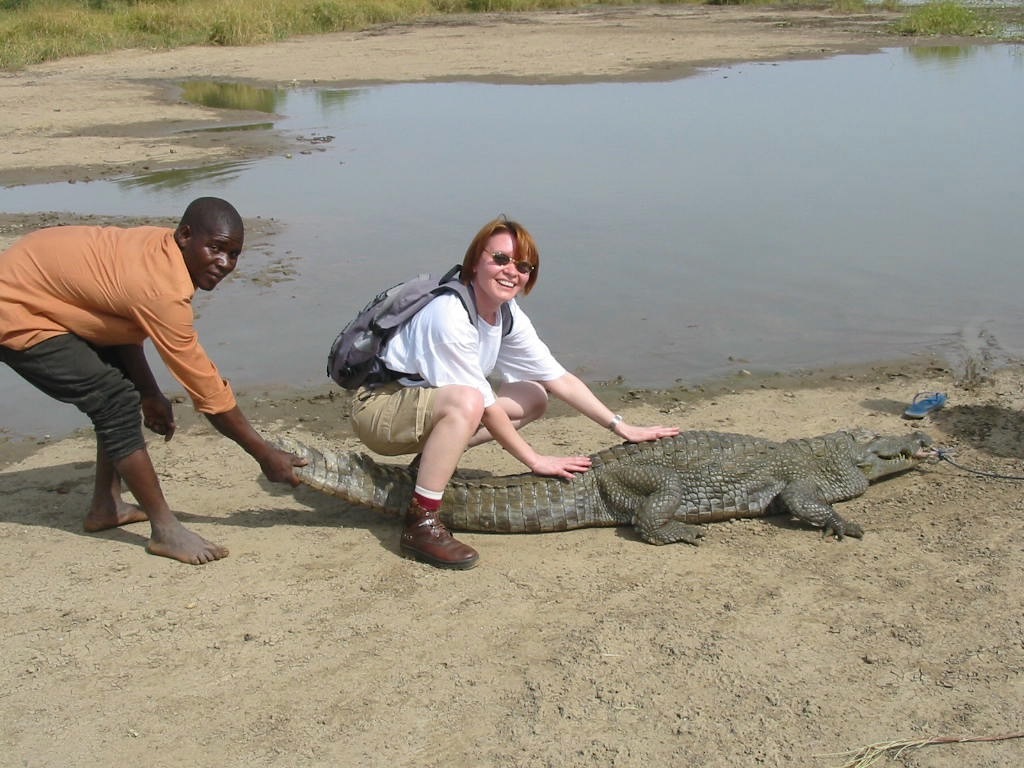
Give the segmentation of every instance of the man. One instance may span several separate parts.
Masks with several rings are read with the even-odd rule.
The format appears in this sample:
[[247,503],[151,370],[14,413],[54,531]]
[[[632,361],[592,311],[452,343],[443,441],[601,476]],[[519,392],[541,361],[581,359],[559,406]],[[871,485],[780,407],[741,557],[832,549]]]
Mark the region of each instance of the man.
[[[180,524],[166,501],[145,444],[138,411],[146,427],[170,441],[176,427],[170,402],[160,391],[142,349],[148,337],[167,366],[211,424],[257,460],[269,481],[299,484],[293,468],[306,462],[271,445],[255,431],[239,408],[231,388],[199,343],[191,301],[196,289],[211,291],[234,269],[243,246],[244,228],[240,215],[229,202],[206,196],[190,203],[176,229],[149,226],[129,228],[76,226],[45,228],[25,236],[0,255],[0,358],[31,384],[54,399],[75,405],[91,419],[98,439],[94,493],[83,527],[92,532],[149,519],[151,531],[147,552],[196,565],[227,557],[228,550],[197,535]],[[121,499],[122,478],[139,505]]]

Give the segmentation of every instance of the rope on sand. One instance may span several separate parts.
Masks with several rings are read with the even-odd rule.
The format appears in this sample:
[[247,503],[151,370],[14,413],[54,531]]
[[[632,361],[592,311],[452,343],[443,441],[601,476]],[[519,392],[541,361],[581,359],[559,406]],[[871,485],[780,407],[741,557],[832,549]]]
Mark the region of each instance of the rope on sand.
[[909,740],[877,743],[868,745],[855,750],[818,756],[819,757],[841,757],[850,756],[850,759],[837,768],[867,768],[886,756],[897,759],[906,751],[932,745],[975,742],[993,742],[1020,738],[1024,737],[1024,733],[1014,733],[994,736],[936,737],[919,740]]
[[1020,481],[1024,480],[1024,476],[1016,476],[983,471],[970,468],[957,463],[950,458],[951,450],[939,448],[933,450],[933,455],[937,460],[946,462],[960,470],[973,474],[986,477],[997,479]]

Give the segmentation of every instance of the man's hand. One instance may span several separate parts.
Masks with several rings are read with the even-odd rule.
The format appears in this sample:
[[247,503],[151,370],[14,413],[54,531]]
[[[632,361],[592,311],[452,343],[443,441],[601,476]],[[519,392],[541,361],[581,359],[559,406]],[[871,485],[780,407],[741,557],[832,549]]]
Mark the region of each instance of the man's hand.
[[286,483],[294,487],[298,486],[301,482],[294,472],[294,468],[306,466],[307,460],[288,452],[274,448],[260,461],[261,469],[268,480],[278,483]]
[[165,441],[169,441],[173,435],[176,429],[172,406],[169,400],[159,391],[152,394],[142,396],[141,405],[144,426],[155,433],[163,436]]

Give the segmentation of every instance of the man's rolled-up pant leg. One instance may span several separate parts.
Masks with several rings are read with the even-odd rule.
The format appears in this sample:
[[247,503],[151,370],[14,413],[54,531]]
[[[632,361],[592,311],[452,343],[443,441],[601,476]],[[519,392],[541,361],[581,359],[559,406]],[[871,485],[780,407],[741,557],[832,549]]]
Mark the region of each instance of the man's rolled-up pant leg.
[[99,348],[72,334],[64,334],[39,343],[25,350],[13,350],[0,346],[0,358],[34,387],[56,400],[74,405],[91,420],[98,440],[107,456],[114,462],[145,446],[139,411],[141,399],[134,385],[116,362],[116,356]]

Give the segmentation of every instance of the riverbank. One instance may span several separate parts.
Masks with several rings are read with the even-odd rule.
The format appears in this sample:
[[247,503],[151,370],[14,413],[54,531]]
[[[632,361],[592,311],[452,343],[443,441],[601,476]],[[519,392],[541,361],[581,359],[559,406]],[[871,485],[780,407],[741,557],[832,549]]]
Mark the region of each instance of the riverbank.
[[592,80],[676,79],[700,69],[741,61],[776,61],[872,51],[890,45],[940,44],[942,40],[921,41],[891,34],[891,25],[898,15],[879,10],[858,14],[838,14],[825,10],[790,11],[767,7],[701,6],[658,6],[622,8],[601,7],[546,13],[445,16],[358,32],[318,36],[247,48],[204,47],[164,51],[129,50],[113,54],[57,61],[0,76],[0,101],[5,104],[0,131],[6,150],[0,158],[0,184],[8,185],[60,180],[81,181],[264,154],[283,150],[275,140],[250,131],[209,133],[200,129],[246,121],[247,116],[189,104],[177,98],[176,84],[185,79],[218,80],[280,87],[393,82],[472,80],[491,82],[584,82]]

